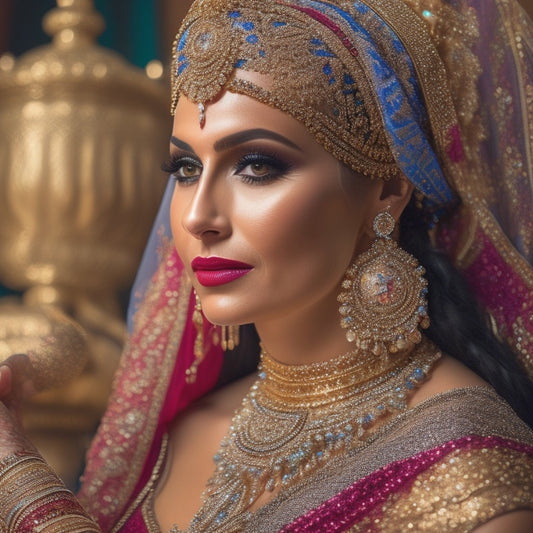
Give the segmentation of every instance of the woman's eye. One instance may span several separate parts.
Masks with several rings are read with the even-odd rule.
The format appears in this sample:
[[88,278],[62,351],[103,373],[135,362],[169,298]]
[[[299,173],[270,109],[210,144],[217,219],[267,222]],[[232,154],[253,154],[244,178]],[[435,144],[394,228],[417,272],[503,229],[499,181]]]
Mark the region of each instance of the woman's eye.
[[185,183],[185,184],[194,182],[201,174],[202,168],[200,163],[190,158],[186,157],[172,156],[169,160],[162,164],[161,168],[180,183]]
[[174,171],[174,175],[178,175],[181,177],[190,178],[195,177],[199,175],[199,169],[198,165],[193,164],[189,163],[186,163],[179,167],[179,168],[175,173]]
[[246,174],[245,170],[248,168],[250,169],[251,173],[257,176],[263,176],[267,175],[271,173],[273,169],[272,166],[269,165],[265,163],[254,163],[250,165],[249,165],[242,172],[241,170],[241,174]]
[[286,174],[290,169],[290,165],[283,161],[274,157],[261,154],[248,154],[241,159],[237,165],[235,172],[247,183],[256,184],[266,183],[274,180]]

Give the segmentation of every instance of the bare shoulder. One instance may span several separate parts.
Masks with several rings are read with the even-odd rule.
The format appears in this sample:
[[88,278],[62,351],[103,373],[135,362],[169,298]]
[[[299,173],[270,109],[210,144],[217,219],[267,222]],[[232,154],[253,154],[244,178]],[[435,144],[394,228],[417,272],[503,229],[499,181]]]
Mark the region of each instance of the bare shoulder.
[[444,355],[433,369],[429,380],[424,383],[413,395],[410,402],[411,407],[435,395],[459,388],[478,386],[485,386],[490,389],[489,384],[474,372],[459,361],[452,357]]
[[506,533],[510,532],[517,533],[531,533],[533,530],[533,510],[523,510],[519,511],[514,511],[495,518],[483,525],[475,529],[472,533]]

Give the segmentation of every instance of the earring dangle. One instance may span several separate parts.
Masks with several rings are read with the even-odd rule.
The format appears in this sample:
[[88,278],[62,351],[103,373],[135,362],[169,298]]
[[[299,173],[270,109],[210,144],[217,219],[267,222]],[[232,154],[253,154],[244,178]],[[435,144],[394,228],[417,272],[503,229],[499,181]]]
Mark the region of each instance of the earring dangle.
[[424,329],[430,326],[427,311],[427,280],[423,277],[425,270],[414,257],[400,247],[391,236],[397,223],[387,209],[376,216],[373,223],[373,227],[376,237],[369,250],[359,255],[346,272],[338,299],[340,303],[341,327],[347,330],[346,337],[349,342],[354,342],[358,348],[370,350],[376,355],[391,354],[409,350],[422,340],[419,326]]
[[201,128],[203,128],[205,124],[205,107],[203,103],[199,103],[198,105],[199,117],[199,124]]
[[221,335],[222,337],[221,342],[221,346],[224,351],[228,350],[232,350],[239,345],[240,340],[239,325],[233,326],[221,326]]
[[196,335],[194,343],[193,351],[195,359],[191,365],[186,371],[186,383],[194,383],[196,380],[197,369],[204,357],[204,337],[203,333],[204,327],[204,322],[202,313],[201,302],[196,292],[194,292],[195,296],[195,306],[193,311],[192,320],[196,330]]

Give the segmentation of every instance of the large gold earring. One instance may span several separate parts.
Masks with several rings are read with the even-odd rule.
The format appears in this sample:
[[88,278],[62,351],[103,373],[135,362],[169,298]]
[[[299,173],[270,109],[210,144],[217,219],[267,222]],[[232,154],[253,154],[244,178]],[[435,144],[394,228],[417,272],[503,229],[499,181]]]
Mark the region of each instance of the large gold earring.
[[221,326],[221,335],[222,337],[221,342],[221,346],[224,351],[228,350],[232,350],[239,345],[240,340],[239,325],[235,326]]
[[356,343],[357,347],[370,350],[377,355],[393,353],[408,350],[421,341],[421,333],[417,326],[424,328],[430,327],[427,312],[427,280],[423,277],[425,270],[414,257],[399,247],[391,237],[397,222],[387,210],[378,214],[374,220],[373,227],[376,237],[369,250],[359,255],[346,273],[338,299],[340,303],[341,326],[346,329],[347,341]]

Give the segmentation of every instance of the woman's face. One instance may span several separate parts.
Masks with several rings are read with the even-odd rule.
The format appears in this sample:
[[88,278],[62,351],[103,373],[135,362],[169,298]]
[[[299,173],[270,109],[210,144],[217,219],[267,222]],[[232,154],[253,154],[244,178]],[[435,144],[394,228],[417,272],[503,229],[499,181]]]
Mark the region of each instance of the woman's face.
[[246,96],[225,92],[218,100],[206,106],[205,125],[200,126],[198,106],[182,96],[177,107],[170,149],[171,155],[167,169],[177,180],[171,207],[171,227],[176,246],[201,300],[204,313],[210,321],[220,324],[237,324],[275,320],[288,320],[296,314],[309,312],[319,307],[335,314],[338,305],[336,298],[340,282],[364,234],[363,225],[369,219],[376,187],[370,180],[354,175],[319,145],[301,124],[290,116]]

